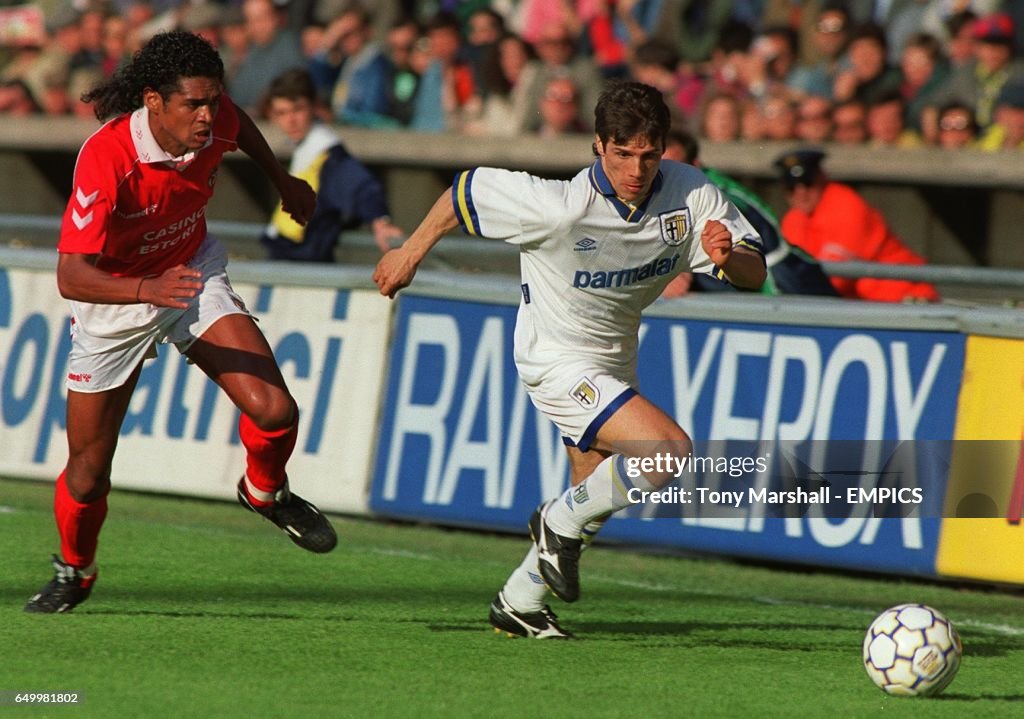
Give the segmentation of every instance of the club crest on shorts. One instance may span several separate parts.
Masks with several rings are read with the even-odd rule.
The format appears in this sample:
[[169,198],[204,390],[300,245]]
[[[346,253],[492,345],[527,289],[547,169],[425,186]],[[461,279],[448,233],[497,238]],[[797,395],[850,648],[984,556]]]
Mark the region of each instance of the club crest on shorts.
[[595,385],[587,377],[583,377],[578,381],[570,392],[570,396],[585,409],[589,409],[595,407],[599,401],[600,395],[599,391]]
[[692,217],[690,208],[683,207],[659,215],[662,240],[669,246],[677,246],[682,244],[690,233],[692,226]]

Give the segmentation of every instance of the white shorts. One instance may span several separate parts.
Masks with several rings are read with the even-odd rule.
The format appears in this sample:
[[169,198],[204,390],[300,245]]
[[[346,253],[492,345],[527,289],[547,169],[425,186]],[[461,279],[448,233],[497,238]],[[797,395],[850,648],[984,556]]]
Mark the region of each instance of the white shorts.
[[[620,373],[594,364],[568,363],[550,367],[546,372],[536,373],[532,367],[529,372],[519,372],[532,403],[560,429],[565,445],[588,451],[600,428],[624,403],[637,394],[635,376],[624,376]],[[529,382],[525,377],[538,377],[538,382]]]
[[251,315],[240,298],[232,289],[226,273],[227,255],[221,243],[208,235],[188,266],[202,270],[203,287],[187,309],[163,308],[146,303],[134,304],[103,304],[71,301],[71,334],[72,340],[66,385],[69,390],[87,393],[100,392],[122,386],[144,359],[156,358],[156,343],[173,343],[182,354],[211,326],[222,317],[233,314]]

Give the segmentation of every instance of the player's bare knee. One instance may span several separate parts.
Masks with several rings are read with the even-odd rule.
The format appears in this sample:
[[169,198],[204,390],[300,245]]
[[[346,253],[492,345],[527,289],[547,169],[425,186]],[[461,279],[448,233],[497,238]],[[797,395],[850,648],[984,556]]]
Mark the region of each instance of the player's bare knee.
[[243,409],[257,427],[264,431],[271,432],[285,429],[293,425],[297,420],[297,408],[295,402],[289,394],[282,392],[270,392],[260,399],[251,402],[251,408]]
[[69,493],[76,502],[83,503],[89,503],[105,496],[109,493],[111,487],[110,472],[110,466],[98,467],[87,462],[77,462],[69,461],[65,471],[65,483]]

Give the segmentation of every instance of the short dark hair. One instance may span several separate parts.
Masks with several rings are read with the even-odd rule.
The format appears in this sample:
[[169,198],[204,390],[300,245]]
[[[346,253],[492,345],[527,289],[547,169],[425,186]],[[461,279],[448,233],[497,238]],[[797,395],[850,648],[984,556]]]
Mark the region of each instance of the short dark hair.
[[653,38],[643,42],[636,47],[633,54],[633,63],[639,65],[655,65],[667,70],[675,72],[679,63],[679,55],[674,46],[660,39]]
[[666,136],[671,123],[670,113],[660,91],[649,85],[633,81],[613,81],[602,91],[595,108],[595,132],[603,145],[610,141],[623,144],[638,136],[647,138],[652,144],[659,143],[664,147]]
[[131,112],[142,106],[143,91],[149,88],[155,90],[166,100],[181,88],[180,81],[184,78],[210,78],[223,83],[224,67],[220,56],[210,43],[198,35],[183,30],[155,34],[134,56],[131,61],[120,69],[108,80],[82,96],[83,101],[93,103],[96,117],[101,120],[120,114]]
[[871,21],[867,21],[857,25],[852,29],[849,41],[851,43],[860,40],[869,40],[883,48],[887,48],[888,44],[886,33],[884,28],[880,25]]
[[267,104],[274,99],[281,98],[294,101],[304,99],[314,103],[317,98],[317,88],[309,71],[303,68],[292,68],[281,73],[273,79],[267,89],[265,96]]

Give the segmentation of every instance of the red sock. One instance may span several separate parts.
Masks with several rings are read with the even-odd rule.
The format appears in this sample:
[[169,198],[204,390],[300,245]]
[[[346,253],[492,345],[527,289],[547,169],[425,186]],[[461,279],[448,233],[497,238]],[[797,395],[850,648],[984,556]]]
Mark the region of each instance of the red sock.
[[56,482],[54,509],[56,521],[61,541],[61,554],[64,561],[78,569],[86,569],[93,564],[96,553],[99,533],[106,516],[108,507],[106,495],[100,498],[87,503],[81,503],[74,499],[68,489],[65,478],[66,472],[62,471]]
[[282,487],[286,480],[285,465],[290,457],[296,442],[298,422],[297,416],[292,425],[284,429],[269,432],[260,429],[244,412],[239,420],[239,431],[241,442],[247,451],[246,488],[252,503],[258,506],[267,506],[273,502],[273,494]]

